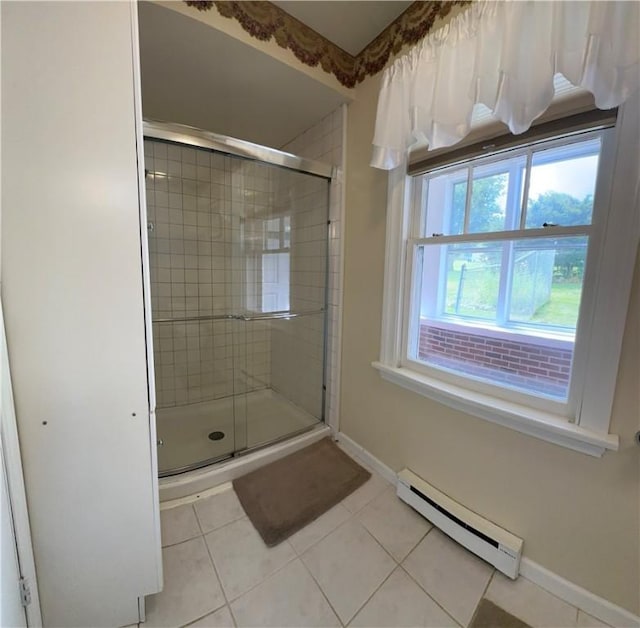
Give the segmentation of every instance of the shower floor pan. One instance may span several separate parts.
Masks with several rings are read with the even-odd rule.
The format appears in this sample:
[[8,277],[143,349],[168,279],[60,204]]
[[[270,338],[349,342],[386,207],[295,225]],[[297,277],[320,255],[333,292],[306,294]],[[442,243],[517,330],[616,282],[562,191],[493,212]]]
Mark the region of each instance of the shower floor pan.
[[[212,401],[160,409],[156,411],[158,445],[158,459],[159,475],[163,477],[200,467],[229,457],[239,448],[236,444],[236,434],[246,434],[246,449],[252,449],[277,441],[290,435],[299,433],[320,423],[318,419],[293,404],[280,394],[270,389],[266,389],[246,394],[246,415],[234,420],[234,397],[227,397]],[[222,437],[214,432],[223,432]]]

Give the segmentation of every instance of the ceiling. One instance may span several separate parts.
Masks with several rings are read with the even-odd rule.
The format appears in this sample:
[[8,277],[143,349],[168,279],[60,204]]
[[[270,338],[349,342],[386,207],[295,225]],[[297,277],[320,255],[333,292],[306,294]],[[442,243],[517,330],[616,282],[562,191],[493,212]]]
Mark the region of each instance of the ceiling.
[[[273,147],[280,148],[330,113],[346,100],[345,96],[292,67],[198,20],[152,2],[139,2],[139,15],[143,115],[148,118],[186,124],[217,133]],[[329,1],[325,2],[310,0],[275,3],[347,51],[357,53],[412,2]]]
[[355,56],[381,32],[413,3],[401,0],[385,1],[380,0],[372,1],[362,0],[354,1],[327,0],[323,1],[311,0],[280,0],[273,3],[346,51]]

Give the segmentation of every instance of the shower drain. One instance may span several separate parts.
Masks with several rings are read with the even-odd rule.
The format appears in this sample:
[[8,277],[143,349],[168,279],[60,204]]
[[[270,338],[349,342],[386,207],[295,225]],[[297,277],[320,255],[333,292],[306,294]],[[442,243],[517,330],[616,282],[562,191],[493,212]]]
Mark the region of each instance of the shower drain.
[[209,439],[215,441],[223,439],[225,437],[225,433],[221,431],[212,431],[208,436]]

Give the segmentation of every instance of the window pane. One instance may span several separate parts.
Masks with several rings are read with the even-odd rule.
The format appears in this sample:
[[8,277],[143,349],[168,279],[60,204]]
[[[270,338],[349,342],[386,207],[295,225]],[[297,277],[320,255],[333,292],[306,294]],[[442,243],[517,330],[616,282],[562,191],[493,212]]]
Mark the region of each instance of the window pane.
[[[459,235],[465,233],[484,233],[519,228],[526,155],[519,155],[481,166],[461,168],[437,175],[425,177],[427,189],[421,235],[429,238],[435,234],[450,235]],[[468,181],[470,171],[473,180],[468,212],[466,207],[468,190]]]
[[570,237],[555,239],[530,239],[518,241],[514,246],[512,280],[510,299],[510,321],[525,323],[539,327],[556,327],[574,331],[577,325],[587,251],[588,237]]
[[503,253],[503,243],[495,244],[466,244],[443,246],[444,264],[443,271],[446,294],[443,310],[445,314],[468,317],[496,320]]
[[416,246],[414,303],[409,357],[425,364],[496,384],[558,399],[566,399],[572,364],[574,337],[580,305],[588,238],[572,236],[561,238],[534,238],[480,243],[432,244]]
[[435,234],[454,235],[463,234],[465,210],[468,169],[464,168],[449,173],[428,178],[426,190],[426,200],[424,208],[427,214],[423,221],[424,227],[422,234],[429,237]]
[[500,231],[505,229],[509,175],[505,172],[487,175],[486,172],[490,169],[495,170],[495,164],[488,167],[474,168],[468,228],[467,232],[474,233]]
[[467,191],[467,181],[465,180],[453,184],[452,193],[452,199],[449,220],[449,234],[462,234],[464,230],[465,211]]
[[262,255],[262,312],[272,312],[289,310],[290,306],[290,256],[288,252],[281,253],[266,253]]
[[527,207],[526,228],[540,228],[546,223],[568,226],[590,224],[593,210],[593,203],[601,142],[600,138],[589,140],[533,153]]

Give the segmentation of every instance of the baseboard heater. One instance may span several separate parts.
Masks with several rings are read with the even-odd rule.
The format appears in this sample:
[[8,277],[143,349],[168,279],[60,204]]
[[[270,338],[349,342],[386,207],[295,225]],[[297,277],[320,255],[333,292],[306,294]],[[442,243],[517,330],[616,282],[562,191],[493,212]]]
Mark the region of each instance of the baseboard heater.
[[397,496],[404,501],[450,537],[509,577],[514,579],[518,577],[523,541],[517,537],[459,504],[409,470],[405,469],[398,474]]

